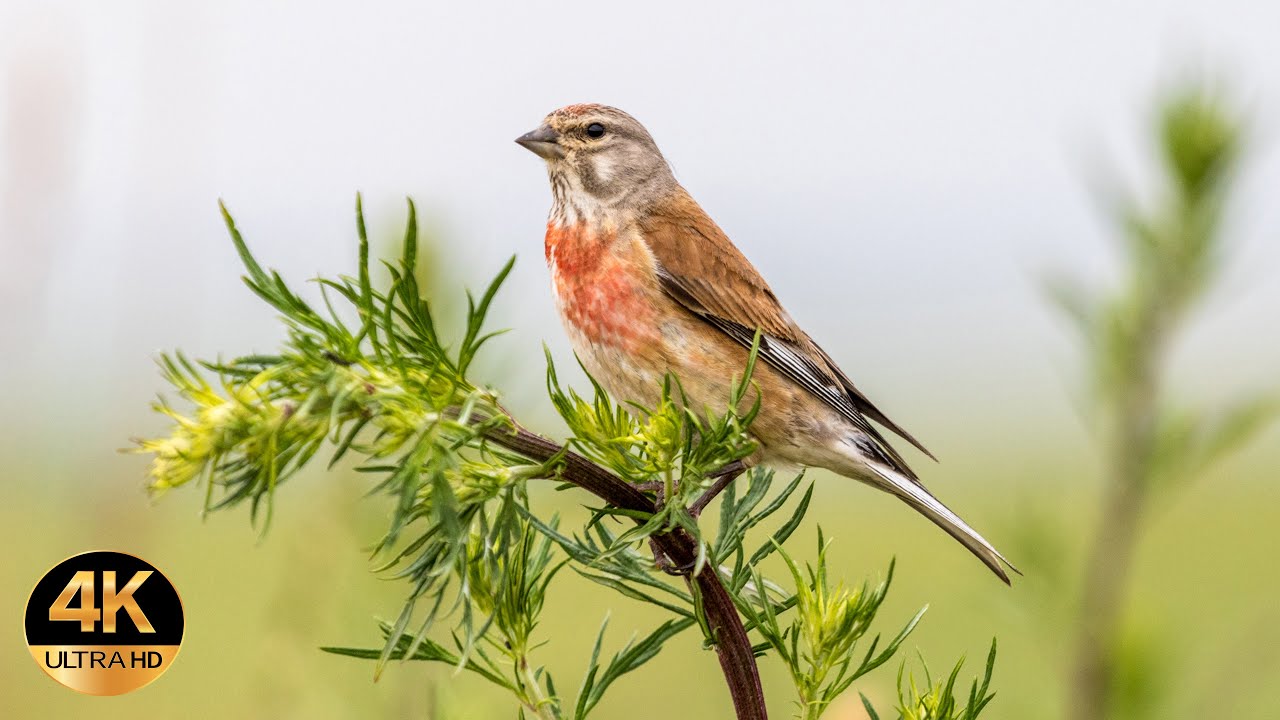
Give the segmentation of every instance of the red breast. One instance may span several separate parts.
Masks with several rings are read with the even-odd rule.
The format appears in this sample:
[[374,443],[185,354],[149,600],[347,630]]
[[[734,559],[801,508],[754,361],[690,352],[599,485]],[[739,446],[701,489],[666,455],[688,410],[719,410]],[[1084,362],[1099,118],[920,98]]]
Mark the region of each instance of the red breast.
[[545,252],[561,314],[566,323],[591,342],[615,347],[626,352],[641,352],[650,344],[661,340],[654,295],[656,290],[650,261],[643,254],[643,245],[618,236],[618,230],[593,226],[582,222],[564,227],[548,222],[545,240]]

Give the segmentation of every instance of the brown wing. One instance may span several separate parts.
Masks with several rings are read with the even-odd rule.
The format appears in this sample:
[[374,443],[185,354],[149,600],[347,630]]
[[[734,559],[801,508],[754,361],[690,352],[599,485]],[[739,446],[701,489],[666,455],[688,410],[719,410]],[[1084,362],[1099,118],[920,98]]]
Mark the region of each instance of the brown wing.
[[763,333],[758,357],[841,413],[876,442],[883,461],[913,479],[917,478],[900,455],[867,420],[868,416],[933,458],[918,440],[890,420],[867,399],[819,346],[795,324],[759,273],[688,194],[680,189],[650,212],[639,224],[657,264],[659,277],[665,291],[679,303],[747,348],[753,344],[757,328]]

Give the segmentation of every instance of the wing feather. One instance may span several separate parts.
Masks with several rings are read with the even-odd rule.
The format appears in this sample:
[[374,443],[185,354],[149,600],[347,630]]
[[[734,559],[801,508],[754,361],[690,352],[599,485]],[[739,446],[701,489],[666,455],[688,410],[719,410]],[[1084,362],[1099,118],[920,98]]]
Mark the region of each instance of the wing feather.
[[882,413],[859,391],[826,352],[796,325],[758,272],[696,203],[681,189],[642,219],[640,228],[654,257],[661,285],[666,293],[691,312],[747,348],[753,344],[757,328],[763,333],[759,358],[833,408],[874,441],[879,459],[915,481],[916,475],[867,418],[894,432],[932,458],[921,443]]

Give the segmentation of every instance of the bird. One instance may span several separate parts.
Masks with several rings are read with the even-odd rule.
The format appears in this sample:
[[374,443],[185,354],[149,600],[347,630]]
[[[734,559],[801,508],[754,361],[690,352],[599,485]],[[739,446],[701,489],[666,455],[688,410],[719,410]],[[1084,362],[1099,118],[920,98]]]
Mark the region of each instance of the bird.
[[669,164],[646,128],[627,112],[606,105],[583,102],[554,110],[534,129],[515,141],[544,160],[553,194],[543,243],[558,311],[572,347],[584,369],[616,399],[649,407],[659,404],[663,379],[674,375],[692,406],[706,408],[725,404],[759,337],[753,382],[759,395],[759,412],[748,429],[758,448],[749,462],[778,466],[821,467],[894,495],[947,532],[1008,584],[1006,568],[1018,572],[991,544],[928,490],[900,453],[888,443],[881,427],[936,460],[920,441],[882,413],[790,315],[759,272],[676,179]]

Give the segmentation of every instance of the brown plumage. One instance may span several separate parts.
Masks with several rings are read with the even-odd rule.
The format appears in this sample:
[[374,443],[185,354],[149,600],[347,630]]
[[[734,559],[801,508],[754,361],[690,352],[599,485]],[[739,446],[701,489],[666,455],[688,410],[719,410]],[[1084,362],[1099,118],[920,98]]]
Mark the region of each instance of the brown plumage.
[[[868,416],[934,458],[920,442],[888,418],[863,395],[829,357],[789,316],[759,273],[684,189],[679,187],[639,220],[641,232],[661,269],[660,277],[667,292],[684,306],[750,348],[758,327],[771,342],[787,343],[805,363],[806,376],[791,378],[804,385],[811,377],[821,384],[809,389],[849,415],[849,420],[862,426],[892,458],[895,468],[914,479],[904,460],[861,416]],[[701,249],[695,253],[685,251],[692,239]]]
[[758,329],[762,335],[755,381],[761,391],[761,410],[751,430],[761,446],[759,461],[824,467],[892,493],[955,537],[1007,583],[1006,560],[983,538],[931,495],[872,421],[903,438],[932,458],[923,445],[874,406],[817,344],[792,319],[758,271],[679,184],[647,130],[626,113],[603,105],[573,105],[549,114],[541,127],[516,141],[546,159],[554,198],[546,233],[546,253],[559,309],[574,349],[593,376],[619,399],[654,405],[662,376],[673,373],[697,407],[723,407],[734,374],[741,372]]

